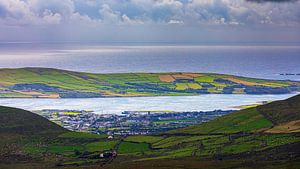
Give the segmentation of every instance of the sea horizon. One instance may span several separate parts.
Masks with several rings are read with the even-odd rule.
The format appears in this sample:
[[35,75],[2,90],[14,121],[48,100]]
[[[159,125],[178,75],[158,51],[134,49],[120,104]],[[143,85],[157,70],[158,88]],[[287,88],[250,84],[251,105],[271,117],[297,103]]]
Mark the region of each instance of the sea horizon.
[[64,45],[60,43],[54,44],[45,43],[41,44],[31,43],[4,43],[0,44],[0,68],[11,68],[40,67],[60,69],[83,72],[98,73],[133,73],[137,72],[144,73],[181,72],[211,73],[226,74],[249,77],[276,80],[300,80],[300,69],[297,63],[300,63],[300,59],[298,55],[300,52],[300,46],[296,45],[288,46],[278,46],[254,45],[250,46],[236,45],[174,45],[170,44],[161,46],[159,45],[131,45],[127,44],[121,45],[102,45],[97,43],[93,45],[64,43]]

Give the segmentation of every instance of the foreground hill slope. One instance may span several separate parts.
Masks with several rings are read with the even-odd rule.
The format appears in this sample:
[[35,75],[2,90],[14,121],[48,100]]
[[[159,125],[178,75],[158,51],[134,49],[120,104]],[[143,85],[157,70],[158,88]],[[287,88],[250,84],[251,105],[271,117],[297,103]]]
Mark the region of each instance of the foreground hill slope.
[[[299,102],[300,94],[289,99],[271,103],[254,108],[245,109],[216,119],[209,122],[194,126],[175,130],[155,136],[128,136],[125,141],[148,143],[152,149],[139,156],[140,160],[133,165],[129,164],[131,167],[138,166],[155,166],[155,168],[172,168],[173,163],[176,167],[180,168],[180,164],[184,164],[188,168],[195,168],[199,167],[208,168],[300,168],[299,160],[300,156],[300,128],[299,117],[300,111]],[[126,164],[126,163],[119,162],[119,167]]]
[[98,74],[68,71],[64,70],[44,68],[22,68],[20,69],[0,69],[0,97],[31,97],[52,98],[101,97],[143,96],[157,96],[190,95],[216,93],[232,94],[275,94],[290,93],[296,91],[300,91],[300,82],[256,79],[229,75],[200,73],[129,73],[107,74]]
[[[71,132],[48,120],[34,113],[20,109],[0,106],[0,168],[7,168],[11,169],[22,168],[55,168],[59,165],[61,165],[65,162],[67,163],[74,160],[83,163],[91,159],[82,157],[84,152],[86,156],[99,156],[99,152],[106,150],[106,146],[102,151],[101,147],[97,147],[98,142],[100,141],[104,142],[107,136],[84,133]],[[104,161],[95,160],[100,163]]]
[[299,131],[300,127],[300,95],[298,95],[293,97],[286,100],[278,101],[273,102],[268,104],[259,106],[254,108],[245,109],[216,119],[204,124],[198,125],[172,131],[169,133],[179,133],[200,134],[223,133],[251,132],[260,131],[274,131],[267,129],[277,128],[281,126],[289,124],[294,126],[288,130],[287,128],[290,126],[286,126],[286,131],[282,128],[282,132],[295,132]]

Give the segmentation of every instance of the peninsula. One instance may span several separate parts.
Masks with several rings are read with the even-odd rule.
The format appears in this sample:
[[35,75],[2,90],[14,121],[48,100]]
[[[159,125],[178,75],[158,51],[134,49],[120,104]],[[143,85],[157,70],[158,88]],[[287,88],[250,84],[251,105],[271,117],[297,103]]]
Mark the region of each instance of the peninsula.
[[82,98],[105,97],[123,97],[146,96],[180,96],[206,94],[285,94],[300,91],[300,81],[293,81],[271,80],[250,78],[230,75],[206,73],[189,73],[185,72],[165,73],[127,73],[101,74],[78,72],[64,70],[45,68],[22,68],[18,69],[0,69],[0,98]]

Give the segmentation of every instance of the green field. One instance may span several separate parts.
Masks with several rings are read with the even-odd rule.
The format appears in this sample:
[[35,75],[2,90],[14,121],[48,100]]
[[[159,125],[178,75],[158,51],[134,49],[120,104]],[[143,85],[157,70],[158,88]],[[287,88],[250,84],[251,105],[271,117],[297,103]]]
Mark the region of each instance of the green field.
[[86,145],[87,151],[92,152],[96,151],[100,151],[101,152],[110,150],[114,149],[118,142],[119,141],[99,141],[97,142],[89,143]]
[[[156,149],[150,151],[146,151],[138,146],[134,149],[132,149],[132,152],[138,152],[143,153],[145,157],[139,160],[145,160],[162,159],[178,157],[186,157],[197,156],[202,157],[213,156],[217,154],[235,154],[248,152],[255,151],[260,151],[265,150],[271,148],[293,143],[296,143],[300,141],[300,137],[297,133],[296,135],[292,134],[265,135],[240,135],[240,136],[232,134],[231,136],[237,136],[235,139],[229,139],[229,136],[221,135],[194,136],[176,136],[176,135],[168,137],[160,141],[151,144],[151,148],[152,147]],[[141,158],[140,154],[137,158]]]
[[69,138],[84,139],[103,139],[107,137],[106,135],[100,135],[88,133],[80,132],[68,132],[64,133],[58,136],[61,138]]
[[98,74],[68,71],[64,70],[41,68],[24,68],[20,69],[0,69],[0,97],[30,97],[53,98],[61,98],[108,97],[119,96],[117,97],[136,96],[167,96],[192,95],[213,93],[254,94],[276,94],[289,93],[295,91],[300,91],[300,82],[256,79],[250,78],[227,75],[215,74],[185,73],[130,73],[108,74]]
[[159,141],[163,139],[164,139],[164,137],[150,136],[129,136],[125,138],[125,141],[134,142],[141,142],[150,143],[154,143]]
[[145,153],[143,152],[148,151],[150,150],[149,148],[149,144],[145,143],[141,143],[129,142],[121,142],[118,148],[118,152],[121,154],[139,153]]
[[179,133],[200,134],[222,133],[234,133],[243,131],[247,131],[248,132],[263,128],[268,128],[272,126],[273,124],[261,114],[255,109],[257,108],[252,108],[248,109],[242,110],[241,111],[230,114],[230,116],[224,116],[211,121],[209,123],[205,123],[199,126],[193,126],[173,131],[170,131],[170,133]]

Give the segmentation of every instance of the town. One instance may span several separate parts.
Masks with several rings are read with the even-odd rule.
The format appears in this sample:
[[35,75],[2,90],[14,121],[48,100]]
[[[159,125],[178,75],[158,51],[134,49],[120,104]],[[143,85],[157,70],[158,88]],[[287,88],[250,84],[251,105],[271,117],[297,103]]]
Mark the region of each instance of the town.
[[189,126],[209,121],[213,119],[233,112],[233,110],[229,110],[223,111],[223,110],[188,112],[159,111],[125,111],[120,114],[97,114],[90,111],[66,110],[50,110],[46,110],[36,111],[36,113],[41,115],[45,117],[51,121],[62,126],[67,129],[74,131],[81,131],[95,133],[99,134],[118,135],[139,135],[156,134],[170,130]]

